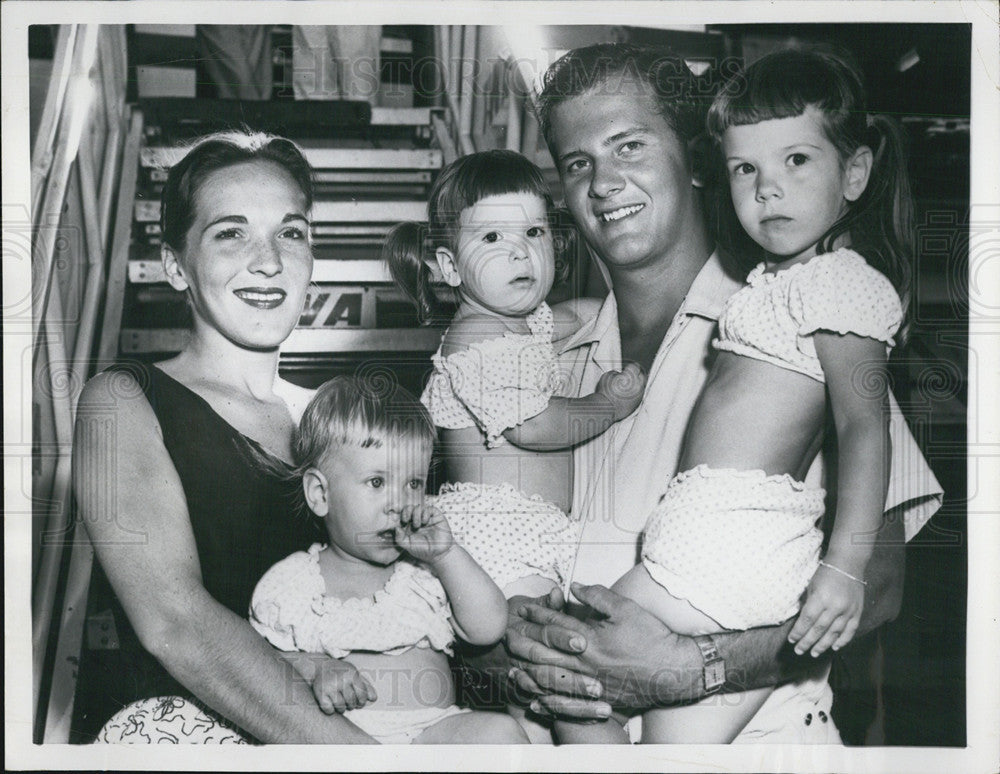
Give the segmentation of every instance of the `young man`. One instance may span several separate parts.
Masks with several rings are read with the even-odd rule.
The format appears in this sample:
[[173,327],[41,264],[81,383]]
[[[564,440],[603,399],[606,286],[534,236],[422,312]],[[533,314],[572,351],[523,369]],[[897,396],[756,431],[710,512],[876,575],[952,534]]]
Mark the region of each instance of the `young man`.
[[[620,45],[600,45],[572,51],[549,68],[540,100],[540,122],[564,185],[566,201],[583,235],[606,268],[613,289],[598,316],[561,347],[561,357],[580,395],[592,390],[601,374],[634,360],[649,374],[645,398],[636,414],[576,450],[573,515],[584,523],[574,573],[575,586],[575,595],[607,618],[583,623],[563,613],[558,593],[534,603],[513,599],[506,647],[518,667],[511,673],[519,688],[536,694],[536,710],[581,719],[609,716],[610,703],[634,713],[719,692],[781,684],[735,741],[840,743],[830,715],[829,660],[792,655],[785,642],[792,624],[693,638],[676,635],[638,605],[606,589],[636,563],[643,524],[675,472],[687,419],[706,377],[714,326],[724,303],[744,282],[714,250],[705,215],[706,164],[697,152],[702,132],[703,108],[692,94],[685,65],[663,51]],[[896,616],[902,594],[903,546],[940,504],[940,490],[894,405],[893,477],[888,501],[894,516],[886,519],[869,566],[865,611],[859,635]],[[822,473],[819,460],[808,477],[817,482]]]

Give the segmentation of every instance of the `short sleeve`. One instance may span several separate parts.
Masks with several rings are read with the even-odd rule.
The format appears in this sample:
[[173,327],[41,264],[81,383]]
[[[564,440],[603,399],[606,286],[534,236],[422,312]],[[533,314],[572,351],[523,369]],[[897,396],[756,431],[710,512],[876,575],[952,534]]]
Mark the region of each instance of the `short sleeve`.
[[471,346],[439,360],[437,364],[448,379],[454,394],[470,413],[486,436],[488,447],[500,446],[504,441],[502,434],[505,430],[515,427],[545,410],[554,391],[556,381],[553,377],[555,361],[550,343],[534,341],[529,337],[514,337]]
[[807,336],[820,330],[843,334],[849,333],[885,342],[890,347],[895,345],[894,337],[901,324],[903,314],[900,299],[891,282],[882,274],[867,264],[861,256],[850,250],[842,249],[813,259],[797,274],[790,298],[799,323],[798,336]]
[[324,593],[324,586],[316,560],[317,543],[307,552],[298,552],[277,563],[267,571],[255,587],[250,606],[250,623],[257,632],[263,636],[275,647],[283,651],[317,652],[322,651],[319,634],[318,619],[313,610],[313,601]]

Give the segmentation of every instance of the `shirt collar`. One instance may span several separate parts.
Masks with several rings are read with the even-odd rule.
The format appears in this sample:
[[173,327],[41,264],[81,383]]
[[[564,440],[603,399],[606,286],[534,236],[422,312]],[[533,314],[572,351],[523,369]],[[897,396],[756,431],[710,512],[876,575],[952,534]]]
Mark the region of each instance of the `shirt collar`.
[[711,255],[694,280],[687,295],[682,303],[678,313],[703,317],[710,320],[718,320],[724,306],[730,296],[745,285],[745,281],[716,250]]
[[[728,298],[745,284],[732,269],[728,267],[716,250],[710,256],[694,280],[678,311],[678,315],[691,315],[703,317],[710,320],[717,320]],[[613,339],[615,346],[619,348],[619,335],[612,337],[607,334],[613,331],[617,334],[617,303],[612,289],[597,315],[583,326],[560,347],[559,354],[588,344],[609,342]],[[607,352],[612,358],[615,353]]]

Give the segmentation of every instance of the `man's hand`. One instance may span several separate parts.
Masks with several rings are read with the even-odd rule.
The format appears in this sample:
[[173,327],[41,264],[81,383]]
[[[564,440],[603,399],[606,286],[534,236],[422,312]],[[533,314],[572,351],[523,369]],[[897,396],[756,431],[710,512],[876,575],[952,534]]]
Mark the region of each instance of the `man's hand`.
[[[521,690],[541,692],[536,701],[538,710],[576,718],[604,718],[610,714],[611,706],[640,712],[649,708],[699,698],[701,682],[701,655],[691,639],[674,634],[661,622],[634,602],[601,586],[584,586],[573,584],[573,594],[594,611],[584,622],[548,607],[527,603],[522,606],[526,622],[520,631],[531,643],[523,652],[514,678]],[[581,637],[585,646],[578,649]],[[601,688],[594,691],[595,681]]]

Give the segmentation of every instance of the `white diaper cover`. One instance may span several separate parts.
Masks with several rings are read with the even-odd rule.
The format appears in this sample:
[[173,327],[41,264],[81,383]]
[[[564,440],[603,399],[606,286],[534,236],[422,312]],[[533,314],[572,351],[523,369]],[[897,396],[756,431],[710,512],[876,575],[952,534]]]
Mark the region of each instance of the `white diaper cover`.
[[362,708],[345,712],[344,717],[382,744],[409,744],[425,730],[446,718],[472,712],[469,709],[451,705],[447,707],[430,707],[411,710],[382,710]]
[[443,512],[456,539],[501,589],[518,580],[535,575],[550,579],[561,587],[567,584],[577,546],[579,525],[557,506],[537,496],[526,496],[510,485],[482,485],[471,483],[445,484],[431,502]]
[[763,471],[715,469],[702,465],[674,476],[665,494],[647,522],[643,538],[642,562],[653,579],[676,597],[685,599],[726,629],[740,630],[783,622],[798,612],[802,594],[818,565],[822,534],[817,524],[824,511],[825,490],[808,487],[787,475],[769,476]]

